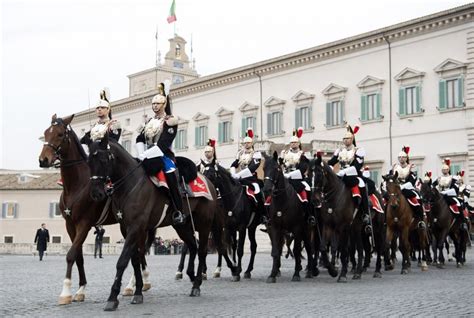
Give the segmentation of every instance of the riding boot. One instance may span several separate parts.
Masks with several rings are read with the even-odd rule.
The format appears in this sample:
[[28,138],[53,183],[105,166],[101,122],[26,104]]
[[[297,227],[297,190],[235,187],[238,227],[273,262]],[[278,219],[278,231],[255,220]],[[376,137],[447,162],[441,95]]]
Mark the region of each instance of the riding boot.
[[257,198],[257,206],[258,212],[260,215],[261,220],[261,224],[267,225],[268,224],[267,209],[265,208],[264,201],[265,201],[263,191],[262,191],[256,196]]
[[182,213],[183,205],[178,185],[178,181],[175,172],[171,172],[169,173],[165,173],[166,180],[168,184],[173,212],[172,217],[174,225],[184,224],[185,219],[185,215]]
[[426,227],[426,225],[424,221],[424,213],[423,209],[421,205],[414,207],[414,216],[418,221],[418,228],[423,229],[427,228]]
[[364,225],[364,229],[367,234],[368,234],[372,233],[371,216],[370,217],[369,205],[369,201],[366,187],[362,187],[364,188],[361,188],[361,195],[360,206],[359,206],[362,211],[363,214],[362,219]]
[[316,224],[316,220],[314,210],[312,207],[312,205],[310,202],[306,202],[305,204],[304,202],[304,207],[306,214],[307,221],[309,225],[313,226]]

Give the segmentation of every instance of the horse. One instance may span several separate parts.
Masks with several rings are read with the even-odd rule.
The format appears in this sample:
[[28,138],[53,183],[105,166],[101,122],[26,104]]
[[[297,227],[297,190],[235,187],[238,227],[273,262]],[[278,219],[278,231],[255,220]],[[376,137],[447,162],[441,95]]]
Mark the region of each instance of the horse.
[[229,241],[238,233],[237,246],[237,270],[233,275],[232,280],[235,282],[240,280],[240,274],[242,271],[242,259],[244,252],[244,245],[247,232],[250,242],[250,250],[251,254],[248,266],[244,274],[244,278],[250,279],[253,268],[257,249],[256,234],[256,229],[260,222],[260,217],[263,211],[258,211],[258,207],[256,202],[252,202],[246,193],[245,187],[241,185],[238,181],[234,180],[228,171],[213,160],[208,170],[205,171],[205,175],[209,178],[219,191],[226,216],[225,219],[225,226]]
[[310,225],[307,224],[307,219],[303,212],[304,210],[303,203],[299,200],[296,192],[293,187],[284,176],[282,168],[278,161],[278,153],[274,152],[272,158],[264,154],[264,184],[263,191],[266,197],[271,199],[268,208],[268,214],[269,220],[268,233],[270,237],[272,246],[271,253],[273,260],[273,264],[271,272],[267,279],[267,283],[275,283],[281,264],[281,258],[283,246],[284,234],[290,231],[294,236],[294,252],[295,268],[292,281],[301,281],[299,273],[302,269],[301,262],[301,243],[303,240],[307,255],[308,270],[306,273],[306,278],[312,278],[314,269],[313,264],[313,258],[310,237]]
[[[350,189],[346,187],[343,181],[334,173],[332,169],[327,163],[323,161],[321,156],[318,152],[315,159],[310,162],[310,176],[312,192],[312,199],[319,208],[319,216],[320,220],[319,233],[320,240],[318,249],[321,254],[322,265],[328,269],[328,273],[333,277],[338,276],[338,272],[333,264],[329,261],[327,249],[328,242],[337,242],[338,250],[340,251],[341,269],[339,276],[337,281],[343,283],[347,282],[347,276],[349,256],[349,240],[351,228],[356,219],[358,224],[362,225],[362,213],[357,213],[358,210],[354,203]],[[358,272],[354,274],[354,279],[359,279],[363,268],[358,268]]]
[[[113,213],[120,225],[125,238],[123,250],[117,262],[117,272],[104,311],[114,311],[118,306],[119,302],[117,298],[120,289],[123,272],[131,259],[136,281],[136,287],[132,303],[143,303],[142,286],[142,279],[138,261],[143,256],[146,240],[158,227],[172,225],[171,213],[167,213],[170,203],[169,196],[153,184],[142,168],[142,164],[137,162],[122,146],[113,141],[109,142],[107,133],[100,141],[92,143],[89,147],[90,153],[88,165],[91,171],[91,179],[90,196],[97,201],[103,201],[107,196],[111,196]],[[190,250],[190,260],[188,264],[187,274],[193,284],[190,296],[199,296],[203,269],[206,262],[208,235],[212,231],[221,252],[225,252],[222,243],[222,228],[218,223],[215,216],[216,208],[216,192],[212,184],[208,183],[208,187],[212,200],[202,197],[189,199],[189,205],[185,204],[184,209],[190,216],[184,224],[173,226],[182,240],[187,244]],[[194,272],[194,260],[198,251],[199,261],[196,276]],[[199,247],[194,236],[194,228],[199,232]],[[232,269],[232,262],[227,258],[227,265]]]
[[[73,301],[78,302],[83,302],[85,298],[85,289],[87,282],[84,267],[84,262],[82,246],[91,228],[95,225],[108,225],[116,223],[115,218],[109,213],[110,205],[106,204],[106,200],[96,202],[89,197],[90,172],[87,162],[87,156],[76,134],[70,125],[75,115],[62,118],[57,117],[55,113],[51,120],[51,124],[44,132],[44,144],[39,157],[39,165],[43,168],[53,167],[58,159],[63,185],[63,190],[61,194],[59,207],[66,224],[66,229],[72,243],[66,257],[67,268],[62,290],[58,302],[61,305],[69,304]],[[76,263],[79,274],[79,288],[73,297],[71,291],[72,282],[71,280],[72,268]],[[151,288],[148,278],[148,273],[145,269],[143,273],[145,279],[144,290]],[[143,266],[146,267],[146,263],[143,259]]]
[[394,235],[397,235],[399,239],[399,248],[402,254],[402,267],[401,274],[408,274],[411,265],[410,260],[410,232],[413,231],[417,232],[421,250],[423,255],[423,260],[421,266],[423,271],[427,270],[427,266],[424,254],[426,247],[426,241],[427,237],[426,230],[417,226],[413,221],[412,211],[407,199],[403,196],[398,179],[398,171],[393,174],[382,176],[386,183],[387,198],[386,219],[387,226],[386,239],[386,255],[385,260],[387,269],[392,269],[394,264],[390,264],[389,250],[391,246]]

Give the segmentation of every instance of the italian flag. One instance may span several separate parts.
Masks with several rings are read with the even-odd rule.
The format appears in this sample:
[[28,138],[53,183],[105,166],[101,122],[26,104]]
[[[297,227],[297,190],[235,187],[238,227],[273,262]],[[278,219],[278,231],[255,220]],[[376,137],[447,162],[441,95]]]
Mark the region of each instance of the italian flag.
[[177,20],[175,12],[175,0],[173,0],[173,1],[170,8],[169,15],[167,18],[167,22],[170,23],[175,22]]

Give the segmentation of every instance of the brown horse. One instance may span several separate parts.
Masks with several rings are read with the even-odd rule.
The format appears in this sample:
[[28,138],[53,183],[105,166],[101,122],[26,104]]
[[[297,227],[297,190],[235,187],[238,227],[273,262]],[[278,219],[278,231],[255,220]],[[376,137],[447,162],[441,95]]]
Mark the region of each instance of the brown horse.
[[399,238],[399,248],[402,254],[402,267],[401,274],[407,274],[411,265],[410,260],[410,252],[411,248],[410,241],[410,232],[415,231],[419,240],[420,248],[423,255],[422,270],[427,270],[427,267],[424,252],[427,246],[427,238],[426,229],[418,227],[412,215],[412,211],[407,199],[403,196],[398,179],[398,171],[393,175],[382,176],[386,183],[387,196],[386,219],[387,224],[386,241],[386,255],[385,260],[387,269],[393,269],[393,264],[388,264],[390,260],[389,252],[394,236]]
[[[60,160],[60,170],[64,188],[60,200],[60,209],[65,220],[67,231],[72,243],[66,257],[67,265],[66,276],[63,283],[63,289],[59,299],[59,304],[68,304],[74,301],[84,301],[85,293],[86,279],[82,246],[91,227],[97,224],[107,225],[116,223],[115,218],[110,214],[105,200],[97,202],[93,201],[89,195],[90,172],[87,163],[87,157],[75,133],[69,126],[75,115],[63,118],[58,118],[55,113],[52,117],[51,124],[44,132],[45,141],[39,159],[39,165],[43,168],[52,167],[56,161]],[[71,272],[75,262],[79,273],[79,289],[73,298],[71,291]]]
[[[122,275],[130,260],[132,261],[136,283],[135,293],[132,303],[143,303],[143,296],[141,292],[142,280],[139,261],[144,255],[147,233],[153,232],[158,227],[172,224],[171,213],[166,213],[170,204],[169,196],[152,183],[141,166],[127,151],[114,141],[109,142],[107,134],[100,142],[95,142],[90,145],[89,167],[91,171],[91,197],[95,200],[101,201],[108,196],[112,197],[112,210],[123,231],[125,239],[124,247],[117,263],[117,271],[105,309],[107,311],[115,310],[119,303],[117,297],[120,290]],[[187,272],[193,284],[190,296],[199,296],[203,270],[206,261],[208,240],[211,231],[219,250],[225,257],[229,268],[233,268],[230,260],[222,243],[222,224],[218,224],[215,214],[216,210],[217,198],[215,189],[210,182],[207,182],[212,201],[202,197],[189,199],[189,206],[185,203],[184,208],[185,213],[189,215],[185,224],[173,226],[180,237],[189,247],[190,255]],[[199,261],[196,276],[194,272],[194,259],[198,251]],[[199,232],[199,246],[194,236],[194,228]]]

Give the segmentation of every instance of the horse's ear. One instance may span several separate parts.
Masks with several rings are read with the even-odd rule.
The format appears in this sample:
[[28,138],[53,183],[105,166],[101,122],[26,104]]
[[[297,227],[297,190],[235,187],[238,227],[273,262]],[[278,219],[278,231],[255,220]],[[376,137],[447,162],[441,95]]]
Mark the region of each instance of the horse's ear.
[[74,117],[74,114],[71,115],[67,117],[63,118],[63,121],[66,126],[70,124],[72,121]]
[[278,159],[278,155],[277,151],[274,151],[273,154],[273,161],[274,159],[277,163]]
[[382,175],[382,179],[385,181],[387,181],[387,176],[386,175]]
[[398,178],[398,171],[395,171],[394,178],[394,180],[397,180]]
[[283,165],[284,163],[284,159],[282,158],[278,158],[278,161],[279,165]]
[[52,115],[52,122],[57,120],[57,114],[56,113]]

